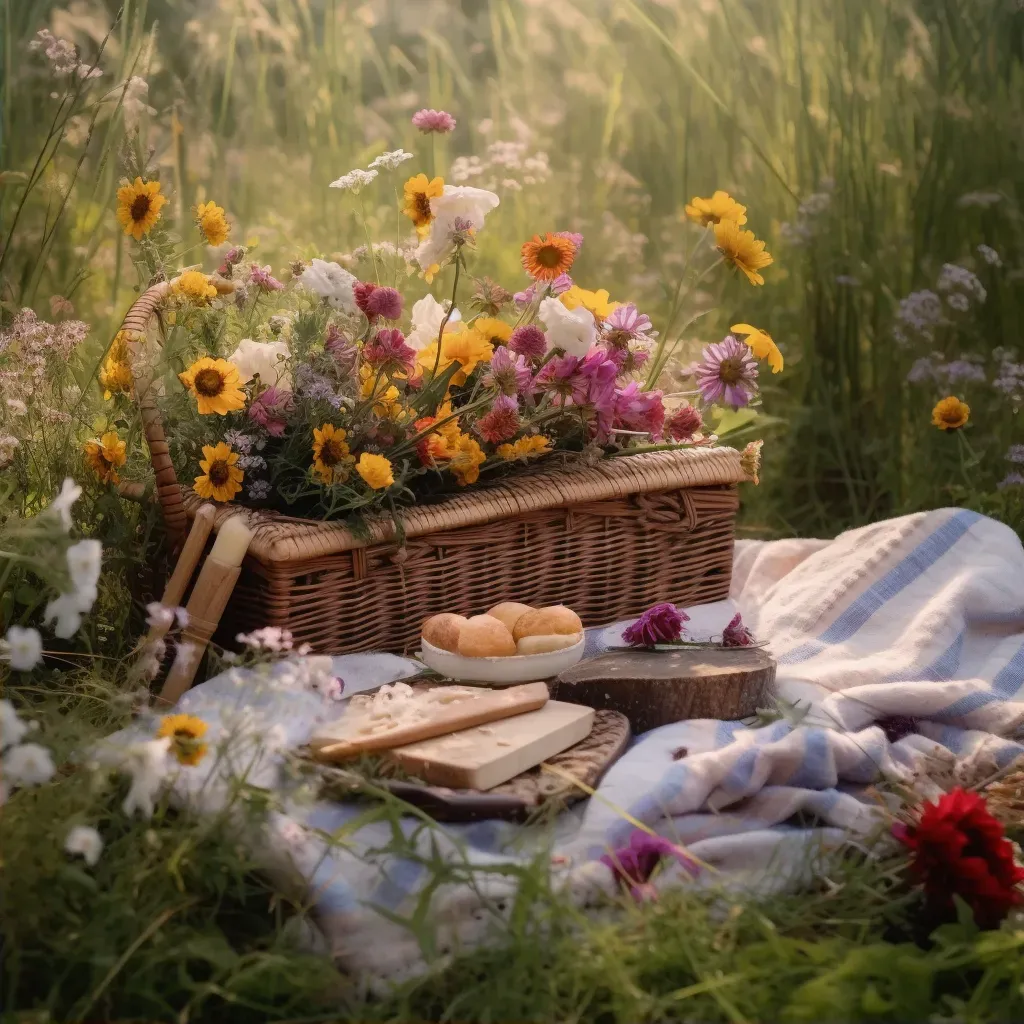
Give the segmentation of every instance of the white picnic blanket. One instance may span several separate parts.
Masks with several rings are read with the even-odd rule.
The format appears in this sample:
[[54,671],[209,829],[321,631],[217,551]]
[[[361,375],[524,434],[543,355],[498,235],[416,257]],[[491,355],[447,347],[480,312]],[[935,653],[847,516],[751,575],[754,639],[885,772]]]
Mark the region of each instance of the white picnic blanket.
[[[1010,528],[969,511],[945,509],[886,521],[834,539],[737,543],[731,600],[690,610],[693,636],[718,634],[737,608],[778,660],[778,697],[796,710],[761,728],[708,720],[675,723],[639,736],[602,781],[597,796],[561,815],[553,830],[492,821],[440,827],[415,816],[376,821],[374,804],[308,801],[282,777],[276,752],[249,764],[249,782],[287,792],[287,814],[274,814],[259,840],[271,866],[303,880],[320,927],[343,966],[378,979],[399,979],[422,970],[427,959],[472,947],[498,934],[516,893],[517,871],[539,859],[551,866],[554,881],[585,907],[616,886],[600,856],[627,843],[637,821],[682,844],[707,865],[694,880],[678,865],[668,865],[655,883],[770,887],[797,884],[842,844],[875,834],[882,823],[879,803],[862,790],[880,778],[913,786],[925,772],[981,759],[995,770],[1024,751],[1024,550]],[[188,692],[179,707],[210,721],[212,736],[245,703],[260,719],[283,726],[282,743],[301,744],[327,711],[320,695],[264,686],[252,691],[238,678],[219,677]],[[414,673],[416,663],[386,654],[334,658],[348,695]],[[178,797],[213,807],[223,757],[182,771],[175,785]],[[890,743],[877,721],[897,715],[915,719],[911,733]],[[588,633],[588,655],[620,641],[622,623]]]

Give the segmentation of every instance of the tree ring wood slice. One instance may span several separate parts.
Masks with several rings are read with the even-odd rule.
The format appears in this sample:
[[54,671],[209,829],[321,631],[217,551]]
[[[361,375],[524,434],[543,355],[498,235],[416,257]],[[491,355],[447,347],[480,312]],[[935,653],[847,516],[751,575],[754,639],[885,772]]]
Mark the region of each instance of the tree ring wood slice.
[[634,735],[677,721],[693,719],[733,720],[747,717],[769,704],[775,686],[776,662],[762,648],[745,648],[607,652],[563,672],[549,687],[553,699],[621,712],[628,718]]

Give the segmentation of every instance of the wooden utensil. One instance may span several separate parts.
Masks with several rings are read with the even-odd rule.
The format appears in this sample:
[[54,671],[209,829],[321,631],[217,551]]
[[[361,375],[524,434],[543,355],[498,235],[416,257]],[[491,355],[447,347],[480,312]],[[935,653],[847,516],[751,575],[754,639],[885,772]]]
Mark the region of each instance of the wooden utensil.
[[401,765],[406,771],[431,784],[466,789],[489,790],[583,740],[591,730],[595,714],[592,708],[549,700],[542,708],[524,714],[391,750],[386,757]]
[[544,706],[549,697],[547,684],[536,682],[497,691],[485,690],[481,695],[449,704],[441,704],[426,717],[403,724],[400,720],[391,727],[372,733],[351,732],[354,721],[365,722],[365,716],[354,716],[346,722],[353,709],[338,721],[333,736],[328,728],[309,741],[317,759],[332,761],[343,760],[365,752],[390,749],[533,711]]

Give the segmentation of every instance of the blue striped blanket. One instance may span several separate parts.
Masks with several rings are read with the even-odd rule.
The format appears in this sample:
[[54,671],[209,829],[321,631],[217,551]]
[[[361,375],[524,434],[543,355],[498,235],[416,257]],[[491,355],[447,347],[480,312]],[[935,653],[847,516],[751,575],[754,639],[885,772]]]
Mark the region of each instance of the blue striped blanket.
[[[302,881],[329,947],[345,966],[381,982],[423,971],[426,959],[473,947],[498,935],[516,889],[516,868],[541,859],[551,866],[553,883],[585,907],[616,887],[602,854],[627,844],[637,821],[689,849],[706,867],[693,879],[682,864],[671,864],[656,876],[655,887],[687,884],[762,889],[798,885],[841,845],[877,834],[882,818],[878,798],[864,789],[882,780],[928,792],[943,773],[994,771],[1024,752],[1024,556],[1018,537],[1004,525],[965,510],[945,509],[878,523],[829,540],[738,542],[730,600],[688,609],[695,638],[719,633],[736,609],[779,661],[778,690],[784,717],[756,728],[736,722],[684,721],[640,735],[603,780],[596,796],[562,815],[554,826],[528,827],[496,821],[440,826],[411,815],[400,820],[400,838],[389,820],[375,820],[365,804],[322,802],[281,773],[281,750],[305,741],[316,723],[338,714],[338,708],[286,670],[281,685],[234,671],[190,690],[179,708],[207,719],[213,735],[236,728],[240,716],[276,736],[266,750],[245,759],[249,782],[278,790],[284,803],[256,838],[270,868]],[[345,696],[414,674],[417,663],[390,655],[355,655],[335,658],[331,670],[345,680]],[[232,759],[220,757],[178,773],[174,797],[201,810],[222,806]],[[588,632],[589,656],[620,642],[624,622]]]

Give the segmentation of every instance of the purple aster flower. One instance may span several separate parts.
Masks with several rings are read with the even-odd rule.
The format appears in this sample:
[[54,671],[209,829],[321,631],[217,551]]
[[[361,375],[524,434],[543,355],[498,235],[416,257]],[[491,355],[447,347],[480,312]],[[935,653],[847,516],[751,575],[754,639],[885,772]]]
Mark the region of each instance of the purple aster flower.
[[363,357],[372,367],[398,366],[408,371],[414,367],[416,352],[406,344],[404,334],[399,329],[380,329],[373,339],[364,344],[362,352]]
[[652,835],[640,829],[636,829],[631,834],[628,846],[601,857],[599,861],[609,868],[617,882],[628,888],[635,899],[640,900],[653,896],[653,889],[647,884],[664,856],[678,861],[690,875],[696,877],[700,870],[696,861],[681,847],[658,835]]
[[741,614],[737,613],[730,621],[723,631],[722,643],[724,647],[739,647],[752,646],[755,642],[753,635],[743,623]]
[[506,395],[513,396],[526,393],[532,381],[532,371],[523,356],[510,352],[507,346],[499,346],[490,360],[490,369],[483,379],[484,387],[494,387]]
[[697,384],[706,402],[725,402],[735,408],[745,407],[756,393],[757,364],[750,349],[730,334],[721,343],[712,343],[704,348],[702,361],[697,367]]
[[624,388],[615,390],[614,421],[616,425],[628,430],[642,431],[650,434],[653,440],[658,440],[662,435],[665,418],[665,411],[663,403],[663,394],[660,390],[644,391],[638,382],[632,381]]
[[673,642],[681,638],[685,622],[689,620],[689,616],[670,602],[655,605],[643,613],[637,621],[623,632],[623,639],[628,645],[638,647],[648,647],[656,644]]
[[588,401],[595,411],[596,417],[596,439],[602,443],[609,438],[615,410],[616,390],[615,386],[619,371],[619,365],[606,350],[599,346],[594,346],[580,364],[579,373],[589,381],[588,392]]
[[562,397],[561,405],[583,405],[587,403],[590,387],[590,381],[578,371],[581,361],[577,356],[566,355],[553,359],[543,367],[535,379],[536,386],[542,390],[550,391]]
[[563,273],[553,280],[550,284],[550,289],[552,294],[558,296],[568,291],[573,287],[574,283],[569,274]]
[[526,324],[518,327],[513,331],[509,339],[508,348],[528,359],[541,358],[548,350],[547,338],[543,330],[534,324]]
[[691,405],[683,405],[666,420],[665,431],[674,441],[681,442],[690,441],[702,428],[703,424],[701,412]]
[[425,108],[416,112],[411,119],[413,125],[425,134],[433,133],[446,134],[451,132],[456,127],[456,120],[448,112]]
[[283,437],[287,423],[287,415],[293,407],[293,396],[291,392],[275,387],[269,387],[258,395],[251,403],[248,412],[249,417],[267,431],[272,437]]
[[263,266],[253,263],[250,268],[249,278],[249,282],[268,292],[281,290],[285,287],[281,282],[272,276],[270,265]]
[[604,328],[607,339],[610,343],[618,346],[625,345],[628,341],[647,340],[652,326],[650,318],[645,314],[639,313],[634,303],[629,303],[615,308],[606,321]]

